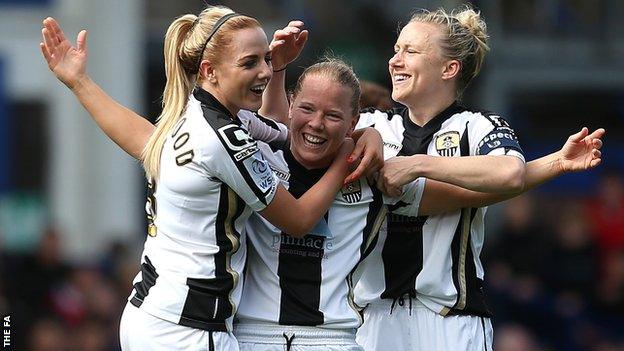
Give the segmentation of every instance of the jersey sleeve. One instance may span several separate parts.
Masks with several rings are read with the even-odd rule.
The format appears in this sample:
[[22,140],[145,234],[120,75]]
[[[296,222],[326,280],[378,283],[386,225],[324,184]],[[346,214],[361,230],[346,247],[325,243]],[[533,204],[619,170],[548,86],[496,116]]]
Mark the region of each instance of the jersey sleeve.
[[240,110],[237,116],[238,116],[240,120],[247,130],[252,138],[263,141],[267,143],[278,142],[285,142],[288,138],[288,129],[286,125],[274,121],[268,118],[260,116],[259,114],[246,110]]
[[387,119],[388,113],[374,108],[367,108],[360,111],[359,118],[357,123],[355,127],[355,130],[369,127],[373,127],[380,118]]
[[204,149],[203,166],[210,175],[219,179],[226,184],[255,211],[261,211],[272,201],[277,191],[278,181],[264,156],[259,150],[257,142],[253,139],[243,127],[235,124],[227,124],[215,129],[216,138],[211,138]]
[[403,186],[402,193],[399,197],[391,197],[384,195],[384,202],[388,207],[389,212],[406,216],[410,216],[414,217],[418,216],[419,205],[422,199],[426,181],[426,179],[421,177]]
[[524,152],[521,147],[514,131],[506,120],[497,115],[491,114],[483,114],[483,117],[477,120],[471,134],[471,139],[476,141],[471,151],[473,155],[489,155],[494,156],[507,155],[517,157],[525,162]]

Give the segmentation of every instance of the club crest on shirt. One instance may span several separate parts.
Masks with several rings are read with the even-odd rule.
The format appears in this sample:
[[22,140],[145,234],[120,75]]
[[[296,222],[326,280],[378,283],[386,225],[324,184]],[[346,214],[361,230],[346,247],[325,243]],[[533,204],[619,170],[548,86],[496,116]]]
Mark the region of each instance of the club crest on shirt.
[[341,188],[341,193],[343,198],[346,202],[351,203],[359,202],[362,197],[362,192],[360,180],[359,179],[355,181],[347,184]]
[[435,142],[435,146],[437,151],[439,155],[444,156],[453,156],[459,148],[460,142],[460,134],[455,131],[451,131],[440,134],[436,137]]

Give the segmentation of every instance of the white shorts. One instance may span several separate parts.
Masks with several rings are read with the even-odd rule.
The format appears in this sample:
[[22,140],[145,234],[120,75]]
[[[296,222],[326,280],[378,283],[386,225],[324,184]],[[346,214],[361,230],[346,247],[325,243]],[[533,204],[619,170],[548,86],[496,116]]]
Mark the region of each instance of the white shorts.
[[288,326],[260,324],[241,323],[234,326],[234,333],[239,343],[240,351],[335,351],[364,351],[355,341],[355,330],[335,330],[315,327],[295,326]]
[[179,325],[154,316],[143,311],[131,304],[127,303],[122,315],[120,323],[120,343],[123,351],[169,351],[173,350],[198,351],[238,351],[238,342],[232,333],[214,331],[214,332]]
[[357,341],[367,351],[381,351],[385,350],[402,351],[492,351],[493,332],[490,319],[476,316],[442,316],[429,309],[416,299],[412,299],[412,307],[407,299],[402,306],[396,303],[391,313],[392,300],[384,300],[368,305],[364,311],[364,322],[357,333]]

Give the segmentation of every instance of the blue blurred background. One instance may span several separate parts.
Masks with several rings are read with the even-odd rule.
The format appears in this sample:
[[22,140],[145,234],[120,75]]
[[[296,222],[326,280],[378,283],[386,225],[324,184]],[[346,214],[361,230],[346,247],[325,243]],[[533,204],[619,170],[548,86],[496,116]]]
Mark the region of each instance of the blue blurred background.
[[[103,136],[76,100],[49,72],[39,52],[41,20],[49,15],[57,18],[72,41],[81,28],[89,29],[89,72],[96,81],[117,100],[153,120],[158,114],[164,81],[162,43],[167,26],[177,15],[201,12],[203,1],[87,0],[0,0],[0,134],[0,313],[11,316],[13,350],[118,350],[117,323],[139,263],[139,252],[145,237],[143,205],[145,184],[139,164]],[[521,197],[489,208],[486,246],[483,253],[489,297],[494,313],[496,351],[569,350],[624,351],[624,59],[624,1],[618,0],[484,0],[471,2],[480,9],[488,24],[492,50],[481,73],[463,98],[465,104],[495,111],[506,117],[515,129],[529,159],[557,150],[568,136],[584,126],[607,128],[603,164],[594,171],[562,177]],[[301,70],[329,50],[352,63],[360,77],[390,88],[387,66],[400,23],[405,23],[414,8],[453,8],[465,2],[455,1],[355,0],[258,0],[221,2],[235,10],[258,17],[269,37],[291,19],[303,19],[312,35],[302,57],[288,68],[288,83],[292,85]]]

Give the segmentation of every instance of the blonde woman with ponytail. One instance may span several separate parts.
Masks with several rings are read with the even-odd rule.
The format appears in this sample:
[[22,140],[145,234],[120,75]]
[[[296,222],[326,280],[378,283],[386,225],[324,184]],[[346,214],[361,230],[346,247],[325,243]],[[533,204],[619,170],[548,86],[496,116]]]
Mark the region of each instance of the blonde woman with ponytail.
[[[214,6],[206,8],[199,16],[185,15],[178,18],[170,25],[165,38],[165,69],[167,81],[163,96],[163,110],[154,129],[149,123],[111,99],[86,74],[87,48],[85,30],[78,34],[76,48],[71,45],[53,18],[44,19],[42,53],[53,73],[70,88],[100,126],[130,154],[142,159],[149,183],[149,194],[146,209],[148,213],[148,234],[141,260],[141,272],[137,275],[120,324],[120,337],[123,350],[238,350],[238,345],[232,331],[232,321],[241,296],[242,275],[246,254],[245,224],[252,211],[257,211],[266,219],[292,236],[299,237],[306,235],[328,209],[347,172],[346,159],[354,144],[348,140],[339,149],[338,156],[321,179],[297,200],[281,185],[238,117],[241,109],[255,111],[260,108],[263,91],[275,69],[282,69],[298,52],[307,35],[297,23],[284,29],[281,34],[284,39],[297,33],[297,40],[290,41],[291,47],[279,48],[280,40],[272,51],[278,53],[274,68],[265,34],[255,18],[238,14],[225,7]],[[117,128],[119,122],[130,123],[125,127],[135,131],[131,135]]]

